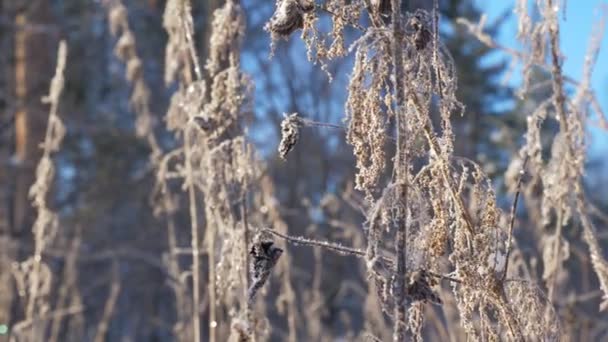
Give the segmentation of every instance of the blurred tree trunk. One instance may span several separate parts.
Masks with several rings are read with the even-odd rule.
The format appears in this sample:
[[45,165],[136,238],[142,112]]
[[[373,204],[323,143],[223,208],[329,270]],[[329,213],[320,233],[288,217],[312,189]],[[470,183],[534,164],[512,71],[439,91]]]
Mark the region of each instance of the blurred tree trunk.
[[[10,166],[11,152],[11,145],[10,140],[12,136],[11,123],[13,113],[10,112],[10,108],[8,100],[12,97],[8,95],[10,91],[10,78],[8,74],[12,69],[9,63],[9,58],[3,58],[0,60],[1,76],[1,94],[7,100],[1,102],[0,113],[0,325],[9,325],[11,321],[11,311],[14,293],[14,288],[12,282],[12,276],[10,271],[11,263],[14,259],[14,244],[11,232],[11,180],[8,171]],[[4,44],[11,44],[11,29],[3,26],[0,30],[0,42],[1,46],[7,46]],[[10,6],[6,0],[0,0],[0,19],[7,20]]]
[[48,0],[39,0],[20,2],[6,0],[1,2],[1,14],[6,21],[12,24],[12,43],[8,52],[14,64],[6,66],[7,73],[3,74],[9,86],[6,90],[12,94],[12,106],[6,106],[2,122],[9,123],[3,130],[3,142],[0,146],[0,308],[0,324],[9,324],[14,321],[14,290],[10,268],[12,263],[18,259],[18,249],[26,245],[34,216],[28,195],[29,189],[34,179],[36,166],[41,154],[39,144],[43,140],[47,119],[47,108],[41,102],[41,97],[47,94],[49,81],[54,70],[55,37],[50,36],[48,26],[51,22],[51,10]]
[[[8,141],[9,132],[6,126],[10,121],[10,114],[5,102],[0,100],[0,205],[0,325],[9,323],[10,317],[10,310],[13,293],[10,271],[10,254],[8,253],[11,242],[10,236],[7,234],[10,230],[9,213],[9,187],[7,171],[10,155]],[[9,69],[6,64],[6,60],[4,58],[0,60],[0,96],[6,97],[7,88],[6,86],[6,71]],[[3,27],[0,31],[0,45],[4,45],[7,30]],[[4,18],[5,12],[5,5],[3,1],[0,1],[0,18]]]
[[12,234],[22,237],[30,228],[34,218],[28,193],[35,176],[35,169],[42,152],[39,146],[43,139],[47,122],[47,106],[42,104],[41,99],[48,90],[48,86],[54,70],[54,55],[56,48],[56,38],[49,34],[50,30],[42,30],[41,27],[48,27],[51,22],[51,10],[48,0],[36,0],[27,2],[24,8],[18,8],[14,20],[16,28],[14,44],[14,84],[16,104],[15,119],[15,156],[17,163],[17,168],[14,181],[15,189],[13,196],[13,215]]

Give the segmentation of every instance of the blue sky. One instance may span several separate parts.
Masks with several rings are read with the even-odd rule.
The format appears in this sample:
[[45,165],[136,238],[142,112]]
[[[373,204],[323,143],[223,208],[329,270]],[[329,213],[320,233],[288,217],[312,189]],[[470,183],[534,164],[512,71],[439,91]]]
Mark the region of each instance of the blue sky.
[[[578,0],[576,1],[567,1],[565,21],[560,13],[560,35],[562,52],[566,57],[563,68],[565,74],[575,79],[581,79],[586,52],[590,41],[591,34],[600,21],[602,6],[608,11],[608,1],[590,0]],[[604,32],[601,47],[592,77],[592,86],[605,113],[608,112],[608,35]],[[608,132],[598,129],[591,129],[590,153],[592,157],[605,159],[608,154]],[[485,10],[488,16],[488,23],[506,11],[513,8],[515,1],[478,1],[479,7]],[[516,15],[513,15],[503,28],[498,39],[504,45],[515,48],[522,49],[516,39],[517,27]],[[516,85],[521,81],[521,77],[514,72],[511,82]]]

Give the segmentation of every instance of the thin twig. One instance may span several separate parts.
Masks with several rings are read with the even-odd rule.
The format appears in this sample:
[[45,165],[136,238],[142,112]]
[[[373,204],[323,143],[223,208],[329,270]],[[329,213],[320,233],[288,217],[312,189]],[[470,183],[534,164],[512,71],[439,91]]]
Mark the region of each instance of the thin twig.
[[[34,237],[33,268],[30,275],[31,289],[25,307],[25,320],[32,320],[40,314],[39,305],[41,300],[48,300],[39,294],[41,281],[41,275],[43,267],[42,255],[46,248],[51,234],[51,222],[56,215],[49,208],[47,202],[49,183],[53,178],[52,166],[44,166],[52,163],[50,157],[52,153],[57,151],[65,133],[65,129],[58,115],[59,102],[64,88],[64,75],[67,57],[67,44],[63,39],[58,46],[56,69],[49,88],[49,94],[42,99],[42,103],[50,103],[49,115],[44,140],[42,146],[43,150],[42,155],[38,164],[36,181],[30,187],[30,197],[32,197],[32,206],[36,208],[38,215],[33,225],[32,230]],[[40,327],[35,326],[30,330],[31,338],[35,340],[40,331]]]
[[44,315],[36,317],[16,323],[13,329],[13,335],[18,335],[22,331],[34,324],[37,323],[59,318],[67,316],[74,315],[81,313],[86,310],[84,306],[74,306],[66,308],[59,309],[49,312]]
[[[450,193],[450,195],[453,199],[462,215],[462,217],[466,224],[467,229],[471,235],[474,235],[474,226],[471,218],[466,208],[462,199],[458,194],[455,189],[452,178],[449,174],[444,161],[442,159],[440,168],[442,176]],[[411,101],[420,119],[426,122],[424,126],[424,132],[430,148],[437,157],[441,156],[441,150],[433,131],[429,117],[424,118],[422,107],[415,93],[410,92],[408,100]]]
[[312,120],[299,117],[297,117],[299,123],[300,123],[305,126],[309,126],[322,127],[338,129],[342,130],[346,130],[346,127],[339,125],[330,123],[314,121]]
[[[193,252],[192,261],[192,298],[193,302],[192,323],[194,338],[197,342],[201,340],[200,317],[200,244],[199,235],[198,214],[196,202],[196,193],[193,176],[191,135],[189,131],[190,126],[186,125],[184,132],[184,160],[186,172],[185,180],[187,187],[189,208],[189,212],[191,223],[191,244]],[[202,81],[202,75],[200,66],[193,41],[193,28],[191,12],[191,5],[190,1],[183,1],[181,8],[181,14],[182,25],[196,76],[197,81]],[[215,275],[213,251],[215,247],[213,238],[211,238],[209,245],[209,287],[209,341],[215,342],[215,322],[216,318],[215,305]]]
[[[361,258],[366,258],[367,255],[365,251],[358,249],[341,245],[333,242],[315,240],[302,237],[297,237],[288,235],[269,228],[264,228],[261,230],[286,240],[287,241],[296,245],[303,245],[315,247],[320,247],[328,249],[343,255],[349,255]],[[425,270],[430,275],[437,278],[457,283],[463,283],[459,279]],[[394,264],[394,261],[386,257],[382,256],[380,259],[386,268],[392,268]]]
[[[80,226],[77,226],[75,235],[71,242],[71,245],[66,257],[62,278],[62,283],[58,294],[58,298],[55,306],[55,310],[59,310],[63,309],[67,302],[70,290],[74,287],[77,275],[77,262],[78,252],[80,248],[82,237],[82,230]],[[61,315],[53,319],[51,327],[51,334],[49,338],[49,342],[57,342],[60,332],[63,320]]]
[[[463,24],[475,38],[490,48],[501,50],[515,58],[521,61],[531,61],[533,65],[540,68],[545,71],[552,73],[554,70],[554,65],[535,61],[533,57],[526,53],[502,45],[494,40],[488,35],[482,32],[483,27],[474,24],[463,18],[459,18],[458,23]],[[597,98],[596,91],[587,88],[586,93],[591,103],[592,108],[597,114],[599,121],[599,126],[603,129],[608,130],[608,122]],[[564,82],[571,84],[575,86],[579,86],[581,82],[572,77],[565,75],[562,72],[561,76]]]
[[[298,116],[297,119],[299,124],[300,124],[307,127],[320,127],[325,128],[338,129],[343,131],[347,131],[347,127],[341,125],[324,122],[321,122],[303,118]],[[397,139],[391,135],[385,134],[385,137],[390,140],[394,142],[398,140]]]
[[461,280],[448,276],[435,273],[431,271],[425,270],[427,274],[431,275],[432,276],[443,280],[447,280],[452,282],[461,284],[463,283]]
[[200,65],[197,54],[194,41],[194,31],[191,13],[191,4],[190,0],[182,2],[181,10],[183,11],[182,15],[180,16],[187,43],[187,47],[191,57],[197,81],[201,81],[203,78]]
[[112,282],[110,286],[109,294],[105,304],[101,320],[100,320],[94,339],[95,342],[101,342],[106,340],[107,335],[111,319],[114,313],[117,302],[120,294],[121,286],[119,264],[118,260],[114,259],[112,265]]
[[365,257],[365,252],[359,249],[343,246],[339,244],[325,241],[321,241],[309,239],[304,237],[293,237],[276,231],[268,228],[263,228],[262,231],[267,232],[284,239],[291,243],[296,244],[320,247],[326,248],[334,251],[340,254],[347,255],[352,255],[361,257]]
[[407,156],[408,150],[407,146],[408,124],[406,114],[405,78],[403,60],[403,49],[402,42],[404,38],[404,33],[402,25],[401,0],[391,0],[392,20],[392,49],[394,88],[394,92],[396,111],[397,143],[395,155],[395,166],[394,181],[398,187],[399,200],[405,204],[403,212],[397,218],[394,223],[396,234],[395,252],[396,256],[396,264],[394,268],[393,280],[394,309],[393,341],[405,341],[407,326],[407,305],[408,299],[406,295],[406,263],[408,199],[408,167]]
[[[563,133],[566,140],[566,154],[562,160],[568,160],[574,157],[574,152],[571,143],[571,136],[568,123],[566,111],[566,97],[564,87],[564,81],[561,61],[560,57],[559,36],[559,22],[555,18],[555,22],[549,25],[549,36],[551,52],[551,70],[553,85],[553,96],[554,106],[558,116],[560,128],[560,132]],[[553,295],[561,262],[559,255],[561,248],[561,234],[563,226],[563,218],[564,214],[563,207],[563,198],[560,198],[558,208],[560,208],[557,214],[557,225],[555,235],[556,241],[556,245],[554,249],[554,260],[557,264],[549,286],[549,298],[553,300]],[[547,5],[553,7],[553,0],[548,0]]]
[[501,283],[504,282],[507,272],[509,264],[509,260],[512,249],[512,244],[514,225],[517,205],[521,190],[521,185],[523,177],[525,173],[525,168],[529,158],[528,154],[526,154],[520,170],[518,180],[516,186],[516,191],[511,209],[510,216],[509,230],[507,243],[506,250],[506,255],[505,264],[500,280]]

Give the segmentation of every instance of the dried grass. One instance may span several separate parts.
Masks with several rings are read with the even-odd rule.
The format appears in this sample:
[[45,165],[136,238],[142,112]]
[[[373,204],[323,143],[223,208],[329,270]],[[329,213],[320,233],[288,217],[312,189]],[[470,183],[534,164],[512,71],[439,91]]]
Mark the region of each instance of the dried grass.
[[[167,223],[168,251],[159,267],[171,278],[176,314],[173,330],[176,340],[243,341],[269,340],[273,334],[291,342],[307,337],[321,340],[325,299],[320,293],[328,256],[320,249],[356,260],[368,283],[366,289],[346,278],[336,291],[339,298],[348,287],[359,299],[366,326],[360,337],[370,340],[421,341],[432,327],[440,338],[476,340],[558,340],[564,338],[564,312],[559,299],[567,295],[563,278],[580,241],[588,248],[583,254],[599,279],[600,310],[608,308],[608,268],[583,186],[587,142],[585,134],[592,108],[601,117],[590,83],[605,21],[601,21],[590,43],[582,80],[572,83],[563,73],[557,4],[552,0],[534,1],[541,18],[533,21],[527,1],[517,1],[518,35],[526,51],[510,51],[523,66],[523,84],[518,94],[526,98],[535,88],[531,70],[539,67],[550,72],[551,92],[527,117],[525,144],[513,158],[504,178],[514,197],[509,213],[502,212],[491,180],[477,163],[454,155],[455,136],[451,124],[452,116],[465,114],[465,107],[457,98],[457,67],[439,36],[439,2],[434,0],[432,11],[400,12],[401,0],[328,0],[322,4],[309,0],[277,0],[275,11],[265,27],[271,37],[271,49],[300,30],[310,61],[327,71],[329,62],[350,56],[354,58],[345,105],[345,127],[315,122],[297,113],[285,114],[277,153],[284,160],[304,136],[299,133],[305,126],[344,128],[355,159],[354,188],[363,194],[350,206],[363,208],[364,224],[361,228],[337,219],[344,203],[335,196],[326,196],[318,207],[329,225],[354,244],[295,236],[270,179],[246,136],[245,124],[252,110],[253,81],[241,71],[240,51],[245,35],[245,15],[238,1],[229,0],[214,13],[208,55],[202,65],[197,54],[191,1],[167,0],[163,23],[168,35],[165,59],[165,84],[177,86],[166,113],[166,129],[175,136],[173,150],[164,151],[157,140],[144,63],[137,50],[135,33],[130,29],[126,7],[119,0],[107,2],[110,30],[117,39],[114,54],[125,66],[125,79],[133,85],[129,103],[136,116],[136,134],[149,146],[156,182],[151,199],[156,215]],[[15,326],[16,336],[40,341],[50,326],[52,341],[59,338],[62,317],[83,308],[67,306],[67,293],[72,285],[81,236],[75,236],[55,311],[48,299],[54,276],[43,256],[59,228],[58,216],[48,207],[47,198],[54,176],[53,156],[66,132],[57,114],[67,53],[64,43],[60,44],[57,69],[46,101],[51,105],[46,138],[30,196],[38,214],[34,227],[34,253],[13,266],[13,275],[24,302],[25,320]],[[112,279],[93,339],[106,340],[121,289],[118,255],[112,253]],[[530,228],[539,256],[529,263],[516,238],[518,198],[523,197],[535,226]],[[312,288],[301,295],[293,281],[303,279],[286,243],[314,248]],[[480,41],[494,48],[500,48],[483,30],[484,18],[477,24],[459,19]],[[186,194],[190,228],[181,230],[174,217],[180,208],[179,192]],[[553,119],[559,127],[549,147],[544,144],[542,126]],[[357,338],[349,318],[336,312],[349,340]],[[280,331],[269,322],[277,312],[284,317],[285,331]],[[322,31],[321,16],[329,16],[332,28]],[[359,33],[347,48],[346,29]],[[189,236],[190,247],[179,246],[179,234]],[[315,221],[305,235],[321,234]],[[264,298],[277,295],[275,308]],[[565,234],[581,225],[580,234]],[[187,264],[177,256],[185,254],[191,259]],[[310,202],[301,206],[313,210]]]
[[[394,340],[405,340],[407,330],[413,340],[421,340],[424,314],[421,303],[430,302],[446,305],[433,288],[437,279],[449,280],[460,319],[459,324],[471,340],[557,340],[560,335],[560,320],[552,302],[555,292],[557,275],[568,256],[568,244],[561,231],[577,216],[583,224],[583,238],[589,246],[592,263],[603,290],[605,286],[606,264],[586,210],[581,178],[584,169],[586,108],[590,107],[588,80],[598,47],[597,34],[592,41],[584,78],[573,101],[567,101],[558,40],[559,28],[555,5],[549,0],[535,2],[544,18],[535,23],[528,15],[528,1],[519,1],[516,10],[519,17],[519,36],[530,50],[526,53],[517,53],[518,58],[525,55],[523,97],[528,91],[532,66],[544,63],[546,56],[551,56],[553,95],[539,106],[528,118],[527,142],[505,176],[509,186],[516,193],[510,219],[500,210],[490,181],[477,164],[453,156],[454,137],[450,121],[451,114],[464,112],[464,107],[456,98],[456,66],[436,34],[438,18],[437,1],[432,14],[421,10],[402,15],[396,11],[387,11],[386,2],[351,1],[348,6],[367,9],[372,23],[347,51],[354,52],[355,63],[351,74],[346,105],[347,140],[353,147],[357,165],[356,188],[364,192],[370,209],[367,213],[367,251],[362,251],[330,242],[294,237],[272,230],[274,235],[299,245],[310,245],[365,259],[371,284],[377,291],[378,303],[394,323]],[[543,239],[544,265],[547,295],[530,279],[522,280],[510,277],[509,262],[512,256],[516,209],[520,188],[528,195],[533,184],[521,180],[527,170],[534,179],[542,179],[541,212],[545,225],[557,221],[554,234]],[[299,12],[295,1],[292,13],[287,2],[279,2],[268,27],[273,35],[288,36],[300,27],[304,30],[302,36],[310,51],[315,47],[317,54],[313,61],[344,56],[342,52],[329,54],[318,42],[323,40],[315,25],[321,11]],[[540,126],[552,115],[559,121],[560,131],[554,140],[550,160],[544,162]],[[298,122],[290,116],[282,123],[283,137],[279,150],[283,157],[297,141]],[[385,181],[387,133],[392,124],[397,128],[396,154],[392,160],[393,176],[390,182]],[[331,33],[339,36],[346,25],[361,29],[356,20],[345,20],[330,9],[334,6],[345,6],[339,1],[328,1],[326,5],[337,30]],[[482,31],[483,19],[478,26],[462,21],[482,42],[496,46]],[[435,105],[442,117],[440,130],[432,127],[431,112]],[[400,8],[400,1],[392,1],[392,7]],[[343,42],[343,37],[334,37],[334,42]],[[396,248],[395,253],[388,258],[390,248]],[[389,12],[391,16],[390,24],[385,15]],[[414,168],[414,161],[424,166]]]

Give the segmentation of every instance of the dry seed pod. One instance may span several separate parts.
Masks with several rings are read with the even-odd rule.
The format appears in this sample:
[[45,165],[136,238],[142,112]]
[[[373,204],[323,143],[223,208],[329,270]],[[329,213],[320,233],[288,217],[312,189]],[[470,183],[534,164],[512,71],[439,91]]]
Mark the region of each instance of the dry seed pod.
[[431,39],[431,35],[429,31],[425,28],[422,28],[416,32],[414,39],[415,45],[417,50],[419,51],[423,50],[430,41]]
[[121,4],[117,4],[112,6],[109,12],[109,20],[110,30],[113,35],[117,35],[127,21],[128,14],[126,8]]
[[389,0],[371,0],[371,6],[373,10],[382,15],[388,15],[391,11],[391,1]]
[[143,66],[142,63],[140,59],[136,57],[129,59],[127,63],[126,73],[126,77],[128,81],[133,82],[137,79],[142,75],[142,70]]
[[429,281],[430,278],[426,271],[422,269],[410,273],[409,277],[409,281],[407,289],[407,294],[410,298],[412,302],[421,301],[425,302],[429,301],[435,304],[441,304],[442,302],[438,295],[434,293],[431,287],[431,283],[432,279]]
[[215,128],[217,126],[213,119],[202,116],[196,116],[195,118],[194,116],[194,121],[198,126],[198,127],[204,131],[208,132]]
[[299,5],[301,10],[305,13],[307,13],[313,11],[315,7],[315,3],[314,0],[299,0]]
[[299,120],[297,112],[289,115],[284,114],[285,118],[281,124],[281,128],[282,138],[278,149],[280,157],[285,160],[289,152],[293,149],[297,142],[299,137]]
[[424,49],[432,39],[432,34],[427,28],[428,25],[425,23],[425,19],[423,13],[416,13],[410,20],[411,27],[414,31],[413,35],[414,39],[414,43],[418,52]]
[[279,35],[280,36],[287,37],[296,30],[303,27],[303,14],[304,12],[300,3],[296,0],[281,0],[278,4],[274,13],[269,23],[268,28],[271,32]]
[[276,264],[283,252],[283,250],[277,247],[275,247],[273,241],[258,241],[252,245],[250,252],[251,260],[250,269],[252,284],[248,291],[248,301],[252,303],[258,291],[263,287],[270,275],[271,270]]
[[115,48],[115,52],[118,57],[124,60],[130,58],[135,52],[135,38],[131,32],[124,32],[120,37],[116,44]]

